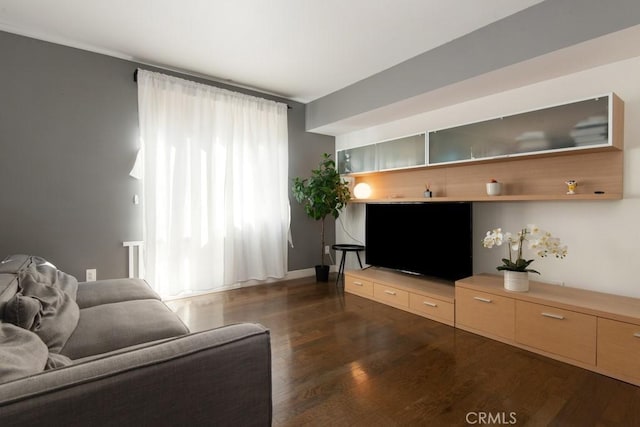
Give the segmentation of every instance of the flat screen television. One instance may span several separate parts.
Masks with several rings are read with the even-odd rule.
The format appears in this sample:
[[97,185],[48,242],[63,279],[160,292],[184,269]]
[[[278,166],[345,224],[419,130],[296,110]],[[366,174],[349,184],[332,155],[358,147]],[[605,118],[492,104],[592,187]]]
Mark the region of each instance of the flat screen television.
[[472,204],[464,202],[427,202],[425,203],[370,203],[366,205],[365,233],[366,263],[373,266],[385,268],[452,281],[472,275]]

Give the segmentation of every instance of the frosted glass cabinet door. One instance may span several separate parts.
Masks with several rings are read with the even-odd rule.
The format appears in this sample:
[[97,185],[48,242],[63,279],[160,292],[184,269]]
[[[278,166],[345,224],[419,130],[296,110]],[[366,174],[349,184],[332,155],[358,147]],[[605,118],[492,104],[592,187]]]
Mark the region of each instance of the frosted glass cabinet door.
[[434,164],[465,161],[506,156],[516,156],[542,152],[562,151],[610,145],[610,134],[609,130],[611,96],[604,96],[572,103],[484,121],[428,133],[429,164]]
[[376,169],[376,148],[374,144],[366,146],[349,149],[338,151],[338,172],[341,174],[375,171]]
[[425,165],[425,133],[388,141],[377,144],[378,150],[378,169],[383,170],[403,168]]
[[338,172],[342,174],[365,172],[421,166],[426,165],[426,133],[419,134],[355,148],[338,151],[337,157],[338,161]]

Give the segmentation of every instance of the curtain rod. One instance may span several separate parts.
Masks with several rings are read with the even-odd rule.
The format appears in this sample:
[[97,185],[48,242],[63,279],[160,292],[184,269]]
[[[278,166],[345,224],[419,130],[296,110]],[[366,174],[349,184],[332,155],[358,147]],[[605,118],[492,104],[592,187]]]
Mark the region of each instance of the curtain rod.
[[[133,75],[133,81],[137,83],[138,79],[138,69],[135,69]],[[292,107],[288,104],[285,103],[285,106],[286,104],[288,110],[292,109]]]

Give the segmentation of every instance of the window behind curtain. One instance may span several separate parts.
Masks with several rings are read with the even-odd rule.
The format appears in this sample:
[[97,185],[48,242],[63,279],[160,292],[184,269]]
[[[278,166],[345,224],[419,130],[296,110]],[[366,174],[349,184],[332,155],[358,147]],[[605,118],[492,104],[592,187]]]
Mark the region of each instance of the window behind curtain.
[[287,241],[289,222],[287,108],[284,104],[147,71],[138,70],[139,116],[143,164],[144,237],[146,249],[146,279],[163,296],[174,296],[194,292],[228,288],[237,283],[253,279],[281,278],[285,275],[287,267]]

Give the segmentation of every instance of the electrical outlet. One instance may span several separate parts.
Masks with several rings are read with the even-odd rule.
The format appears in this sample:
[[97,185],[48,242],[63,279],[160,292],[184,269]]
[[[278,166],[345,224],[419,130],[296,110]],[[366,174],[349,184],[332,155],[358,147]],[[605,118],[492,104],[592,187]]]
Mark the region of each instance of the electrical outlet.
[[89,282],[96,281],[97,277],[97,270],[95,269],[87,269],[86,272],[86,281]]
[[331,246],[327,245],[324,248],[324,253],[326,254],[330,254],[330,247]]

